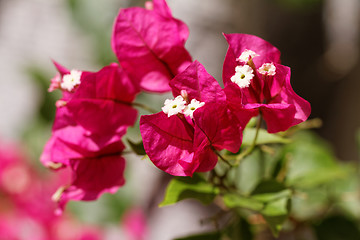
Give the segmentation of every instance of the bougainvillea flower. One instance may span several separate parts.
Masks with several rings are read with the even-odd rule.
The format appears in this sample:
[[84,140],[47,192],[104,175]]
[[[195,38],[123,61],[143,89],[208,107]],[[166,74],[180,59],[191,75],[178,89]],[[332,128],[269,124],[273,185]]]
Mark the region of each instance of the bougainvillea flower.
[[[74,219],[67,216],[58,217],[54,216],[52,220],[48,222],[43,222],[21,211],[22,209],[17,206],[13,209],[9,209],[8,213],[0,212],[0,239],[12,240],[27,239],[31,236],[31,239],[44,240],[97,240],[104,239],[104,235],[101,230],[93,226],[87,226],[82,224]],[[41,204],[46,204],[42,200],[46,201],[46,199],[39,199],[36,200]],[[48,214],[52,214],[52,212],[48,212]]]
[[[132,81],[123,70],[120,66],[115,63],[105,67],[97,72],[82,72],[79,86],[71,92],[63,90],[63,97],[59,102],[63,103],[58,107],[53,127],[53,131],[67,127],[79,128],[87,130],[86,135],[90,137],[100,146],[105,145],[116,136],[121,136],[125,134],[127,128],[135,123],[137,115],[137,111],[131,105],[136,95],[140,90],[139,85],[136,81]],[[61,76],[65,76],[70,72],[60,65],[56,63],[55,64]],[[74,132],[72,135],[75,136]]]
[[177,19],[173,18],[165,0],[155,0],[146,4],[147,9],[136,7],[121,9],[114,24],[112,40],[112,47],[121,65],[131,78],[135,79],[141,84],[141,88],[146,91],[157,92],[165,92],[171,90],[168,84],[171,79],[184,70],[192,61],[190,55],[184,46],[189,34],[188,30],[185,24]]
[[125,128],[134,124],[137,116],[137,112],[131,105],[131,104],[139,90],[132,80],[131,81],[118,65],[114,64],[103,68],[99,72],[86,75],[82,80],[85,84],[81,84],[70,100],[65,106],[73,117],[74,121],[92,133],[92,134],[104,136],[111,136],[119,133],[123,133]]
[[122,225],[127,235],[126,239],[131,240],[145,240],[147,235],[147,223],[145,214],[142,209],[138,208],[132,208],[128,210],[127,210],[124,215],[122,219]]
[[124,174],[125,164],[125,159],[121,156],[121,152],[111,152],[103,155],[99,155],[92,157],[83,156],[81,159],[70,159],[69,167],[70,167],[73,174],[71,182],[67,185],[60,187],[57,192],[53,196],[53,201],[57,202],[59,207],[56,213],[61,214],[67,202],[71,200],[76,200],[89,201],[98,199],[103,193],[115,193],[119,188],[125,184]]
[[90,137],[86,133],[87,131],[79,126],[75,127],[69,126],[55,131],[45,147],[41,157],[41,162],[48,167],[57,169],[67,167],[71,171],[72,175],[71,179],[54,194],[53,200],[59,204],[58,214],[62,211],[69,200],[95,200],[102,194],[106,192],[114,193],[120,187],[125,183],[123,174],[125,167],[125,161],[121,154],[124,147],[120,137],[114,137],[110,144],[106,145],[100,146]]
[[50,175],[38,172],[30,162],[20,146],[12,143],[6,143],[0,140],[0,235],[0,239],[26,239],[49,240],[59,240],[70,239],[68,240],[88,239],[98,240],[105,239],[101,230],[91,226],[86,226],[66,215],[57,216],[53,213],[57,205],[51,200],[51,196],[58,186],[63,183],[64,176]]
[[25,164],[23,155],[21,153],[21,149],[13,144],[5,143],[1,141],[0,144],[0,191],[6,192],[7,194],[12,195],[20,194],[31,185],[32,174],[29,169]]
[[[190,176],[195,172],[203,172],[208,171],[214,168],[217,162],[216,150],[226,149],[233,152],[238,152],[241,142],[241,126],[236,118],[227,107],[225,94],[217,82],[205,69],[199,62],[195,61],[183,72],[177,75],[170,83],[175,99],[166,101],[162,112],[155,114],[142,116],[140,120],[140,129],[142,136],[145,150],[152,162],[160,169],[170,174],[180,176]],[[176,109],[171,114],[169,109]],[[181,107],[177,106],[181,103]]]
[[[114,193],[125,181],[123,175],[125,160],[121,157],[121,153],[124,148],[121,138],[126,132],[128,127],[134,124],[138,113],[131,105],[136,95],[139,91],[139,84],[131,80],[123,70],[116,64],[112,64],[96,72],[82,72],[79,80],[72,90],[62,87],[63,93],[62,104],[57,109],[51,137],[45,147],[40,160],[45,166],[55,169],[68,167],[72,173],[72,179],[64,186],[60,188],[54,198],[62,209],[69,200],[95,200],[104,192]],[[62,83],[65,77],[72,73],[56,63]]]
[[268,132],[273,133],[286,130],[290,127],[306,120],[310,114],[311,110],[310,104],[294,92],[290,83],[290,68],[280,64],[280,51],[264,40],[255,36],[244,34],[224,34],[229,46],[225,59],[223,69],[223,78],[228,104],[232,110],[238,117],[241,122],[245,121],[244,114],[250,116],[255,116],[261,113],[267,125]]
[[[55,61],[53,61],[53,63],[56,68],[58,72],[51,80],[51,83],[48,90],[50,92],[59,89],[63,91],[63,98],[67,99],[77,88],[80,85],[83,72],[78,70],[72,69],[74,70],[69,70]],[[84,72],[84,74],[88,74],[88,72]]]

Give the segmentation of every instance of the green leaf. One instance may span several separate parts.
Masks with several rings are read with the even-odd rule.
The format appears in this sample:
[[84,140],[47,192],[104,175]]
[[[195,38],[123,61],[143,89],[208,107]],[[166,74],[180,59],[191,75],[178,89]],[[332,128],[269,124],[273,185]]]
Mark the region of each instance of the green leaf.
[[255,211],[261,214],[264,218],[268,224],[274,236],[278,236],[283,224],[287,218],[289,213],[291,200],[291,191],[285,187],[285,185],[274,180],[263,180],[256,186],[249,197],[241,196],[235,193],[229,194],[224,195],[223,199],[226,206],[230,208],[244,208]]
[[261,180],[263,176],[263,174],[261,154],[260,150],[256,149],[255,149],[252,154],[243,159],[241,163],[238,167],[234,169],[234,180],[236,187],[239,191],[241,193],[244,195],[248,195],[256,186]]
[[[287,139],[275,134],[271,134],[267,132],[267,131],[263,129],[259,129],[259,131],[256,143],[257,145],[268,144],[273,144],[277,143],[286,144],[292,142],[288,139]],[[243,132],[243,138],[242,145],[247,146],[253,145],[252,144],[256,134],[256,129],[254,128],[246,128]]]
[[129,139],[127,139],[127,140],[129,144],[129,145],[135,154],[136,153],[138,155],[142,155],[140,156],[146,155],[146,153],[143,145],[143,141],[138,142],[140,143],[135,143],[133,142]]
[[181,238],[177,238],[173,240],[217,240],[221,239],[221,233],[219,232],[215,232],[211,233],[206,233],[190,236],[185,237]]
[[288,202],[288,198],[279,198],[279,199],[272,201],[265,205],[265,207],[261,212],[264,216],[271,217],[277,217],[285,215],[285,217],[288,213],[288,208],[287,206]]
[[283,184],[271,179],[269,180],[265,180],[259,183],[256,187],[252,192],[251,195],[274,193],[276,193],[280,191],[285,190],[286,188]]
[[262,215],[268,224],[274,236],[277,237],[282,228],[282,226],[286,219],[287,219],[290,208],[291,191],[285,187],[285,185],[274,180],[264,180],[258,184],[252,193],[252,199],[259,201],[264,203],[264,208],[259,211]]
[[205,204],[210,204],[214,200],[215,196],[219,193],[219,189],[215,187],[211,184],[207,182],[198,174],[194,174],[193,177],[177,177],[171,180],[167,188],[163,202],[158,205],[161,207],[169,205],[174,204],[182,200],[191,198],[196,199]]
[[264,208],[264,204],[261,202],[248,197],[243,197],[236,194],[225,194],[223,198],[225,205],[230,208],[237,208],[239,207],[249,209],[255,211],[260,211]]
[[360,219],[360,206],[359,202],[360,190],[360,185],[358,172],[355,164],[347,164],[341,167],[347,171],[347,177],[342,179],[337,180],[328,184],[328,189],[331,195],[331,198],[336,201],[336,206],[342,213],[346,214],[350,217]]
[[288,188],[287,190],[284,185],[274,180],[267,180],[260,182],[260,184],[256,187],[252,193],[252,198],[265,203],[278,200],[278,199],[289,198],[291,194],[291,192]]
[[344,177],[346,174],[339,166],[336,161],[331,149],[323,140],[312,134],[306,133],[302,133],[290,144],[286,148],[283,155],[289,159],[288,172],[286,176],[286,183],[293,186],[303,188],[315,187],[315,186]]
[[295,192],[292,198],[291,205],[292,203],[292,216],[300,221],[308,221],[311,219],[317,218],[328,208],[329,202],[329,196],[326,190],[326,188],[322,187],[317,187]]

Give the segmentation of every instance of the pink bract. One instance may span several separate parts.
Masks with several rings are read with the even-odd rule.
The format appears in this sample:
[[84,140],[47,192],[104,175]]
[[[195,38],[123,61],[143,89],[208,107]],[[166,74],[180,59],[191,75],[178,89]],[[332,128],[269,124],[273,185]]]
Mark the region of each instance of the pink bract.
[[119,188],[125,184],[124,174],[125,164],[125,159],[120,156],[121,152],[116,152],[97,156],[95,157],[84,157],[80,159],[71,159],[69,164],[73,174],[71,183],[62,187],[59,191],[59,196],[54,199],[59,205],[57,212],[57,214],[61,214],[67,202],[71,200],[76,200],[89,201],[98,199],[103,193],[110,193],[114,194]]
[[[276,48],[266,41],[255,36],[244,34],[224,34],[229,46],[224,62],[223,71],[223,80],[229,106],[238,117],[240,122],[244,123],[244,119],[248,119],[261,113],[267,125],[267,129],[269,133],[273,133],[286,130],[290,127],[306,120],[310,114],[311,110],[310,104],[294,92],[290,83],[290,68],[280,64],[280,52]],[[251,81],[249,87],[241,87],[231,81],[231,77],[235,75],[235,67],[248,65],[253,71],[254,76]],[[245,50],[250,50],[259,55],[254,57],[247,63],[240,62],[238,59]],[[262,74],[258,71],[265,64],[271,64],[276,70],[275,75],[267,74]]]
[[[101,142],[101,146],[96,142],[96,138],[87,135],[85,130],[79,126],[68,126],[54,131],[52,137],[46,145],[41,156],[41,162],[46,166],[52,168],[57,165],[57,169],[65,167],[69,168],[72,173],[72,177],[58,192],[59,196],[54,199],[59,205],[58,213],[60,214],[69,200],[94,200],[106,192],[115,193],[118,188],[125,184],[125,180],[123,174],[125,167],[125,160],[121,155],[124,146],[121,140],[121,136],[114,135],[105,145]],[[60,169],[60,173],[65,170]]]
[[190,101],[193,99],[196,99],[203,102],[217,102],[226,100],[225,94],[215,78],[214,78],[209,74],[201,63],[195,60],[186,70],[176,76],[170,82],[170,86],[174,97],[181,95],[181,89],[186,91]]
[[130,210],[126,211],[124,215],[122,220],[122,224],[128,236],[127,240],[145,240],[147,235],[147,226],[146,217],[142,209],[138,208],[131,208]]
[[173,115],[169,117],[163,112],[151,115],[142,116],[140,120],[140,129],[142,136],[145,150],[151,161],[160,169],[170,174],[178,176],[192,176],[194,172],[201,172],[208,171],[214,168],[217,162],[216,150],[228,149],[229,151],[236,152],[239,150],[241,142],[241,127],[238,120],[227,107],[224,93],[216,81],[205,69],[199,62],[195,61],[183,72],[177,75],[170,83],[174,96],[180,95],[182,91],[186,90],[186,101],[189,103],[193,98],[206,104],[195,111],[193,120],[182,114]]
[[[140,89],[138,83],[131,80],[119,65],[112,64],[95,73],[83,72],[81,76],[81,84],[72,92],[63,92],[63,106],[57,108],[52,135],[45,147],[40,160],[45,166],[56,169],[68,167],[72,173],[72,179],[58,191],[55,199],[59,204],[61,212],[69,200],[95,200],[104,192],[113,193],[125,183],[123,175],[126,161],[121,156],[124,146],[121,139],[126,132],[128,127],[135,123],[137,116],[137,112],[131,105],[136,95]],[[66,70],[60,65],[55,63],[61,75],[66,74]]]
[[173,18],[170,10],[167,5],[165,0],[155,0],[153,3],[153,9],[147,9],[136,7],[121,9],[114,24],[112,40],[112,47],[121,65],[128,74],[132,78],[141,83],[142,90],[153,92],[165,92],[170,90],[168,83],[175,76],[186,68],[192,62],[191,57],[184,45],[189,33],[185,24],[179,20]]

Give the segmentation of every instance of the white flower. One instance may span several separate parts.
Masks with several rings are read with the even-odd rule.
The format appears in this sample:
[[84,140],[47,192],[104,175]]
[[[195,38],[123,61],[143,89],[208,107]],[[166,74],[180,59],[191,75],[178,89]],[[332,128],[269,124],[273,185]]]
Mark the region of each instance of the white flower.
[[241,54],[236,60],[241,62],[244,63],[248,63],[249,60],[255,58],[253,57],[259,56],[259,55],[255,53],[255,52],[251,50],[245,49]]
[[252,79],[254,76],[253,71],[251,67],[247,65],[243,65],[245,66],[237,66],[235,69],[235,74],[231,77],[231,81],[238,85],[241,88],[249,87],[250,84]]
[[186,102],[183,98],[182,96],[177,96],[174,100],[166,99],[164,103],[164,107],[162,107],[162,111],[170,117],[170,116],[175,115],[182,112],[185,108]]
[[65,74],[63,77],[61,85],[60,85],[63,90],[71,91],[75,88],[74,87],[80,84],[80,80],[82,72],[77,70],[71,70],[70,74]]
[[184,113],[186,116],[190,116],[190,118],[193,118],[193,115],[194,111],[201,107],[205,105],[205,102],[201,102],[195,99],[192,99],[190,103],[190,104],[187,105],[185,109]]
[[264,63],[258,70],[258,71],[260,74],[274,76],[276,73],[276,68],[274,64],[272,63]]

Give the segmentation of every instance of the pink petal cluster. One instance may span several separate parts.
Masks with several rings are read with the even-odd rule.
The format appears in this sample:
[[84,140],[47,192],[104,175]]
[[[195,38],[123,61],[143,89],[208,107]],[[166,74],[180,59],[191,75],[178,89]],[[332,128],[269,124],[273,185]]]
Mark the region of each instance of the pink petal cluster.
[[55,205],[51,200],[51,195],[56,188],[64,182],[64,176],[41,176],[29,163],[18,146],[0,142],[0,149],[0,239],[24,239],[53,240],[62,240],[66,239],[70,240],[87,239],[99,240],[103,238],[103,234],[100,229],[83,225],[71,217],[64,215],[60,217],[54,215]]
[[[81,74],[80,84],[71,92],[64,90],[60,105],[57,109],[51,137],[45,147],[40,160],[46,166],[54,169],[69,168],[72,173],[71,181],[59,189],[53,199],[58,202],[61,211],[69,200],[95,200],[104,192],[113,193],[126,182],[123,176],[125,166],[125,159],[121,156],[124,146],[121,139],[126,132],[128,127],[135,123],[137,116],[137,112],[131,104],[139,90],[139,85],[131,80],[118,64],[112,64],[96,72],[85,72]],[[62,78],[69,72],[63,67],[55,63]]]
[[188,37],[189,33],[187,26],[179,20],[174,18],[165,0],[153,0],[153,2],[147,2],[146,9],[137,7],[121,9],[117,17],[113,28],[112,47],[121,65],[130,76],[140,82],[142,90],[156,92],[165,92],[171,90],[168,84],[171,79],[184,70],[192,61],[191,57],[184,45]]
[[69,200],[93,200],[98,198],[102,193],[107,192],[114,193],[125,181],[123,175],[126,160],[120,156],[124,146],[121,139],[126,132],[127,128],[136,122],[137,112],[132,106],[132,102],[140,89],[155,92],[164,92],[170,90],[169,81],[176,75],[184,70],[192,61],[191,57],[184,46],[189,34],[187,27],[184,23],[173,17],[165,0],[156,0],[146,3],[146,9],[137,7],[121,9],[114,24],[111,44],[120,64],[112,64],[95,73],[67,69],[55,62],[54,63],[59,73],[51,80],[49,91],[61,89],[64,97],[56,102],[57,110],[51,137],[45,147],[40,160],[44,165],[54,169],[67,168],[72,170],[72,180],[66,185],[59,189],[54,198],[62,209]]
[[132,208],[128,210],[127,210],[124,215],[122,219],[122,225],[124,228],[125,232],[127,236],[126,240],[145,240],[148,232],[146,218],[145,214],[142,209],[138,208]]
[[[290,127],[306,120],[310,114],[311,110],[310,104],[294,92],[290,83],[290,68],[280,64],[280,51],[266,41],[256,36],[244,34],[224,34],[229,46],[225,59],[223,67],[223,79],[227,96],[228,102],[235,114],[242,120],[244,112],[254,116],[258,115],[260,111],[266,123],[268,132],[273,133],[286,130]],[[231,78],[236,75],[237,69],[246,66],[251,72],[250,78],[253,76],[248,87],[236,84]],[[244,60],[240,57],[245,55],[248,58]],[[255,53],[251,56],[247,56],[246,53],[251,53]]]
[[145,4],[145,8],[136,7],[121,9],[114,23],[111,45],[120,63],[107,66],[97,72],[70,71],[54,62],[59,72],[51,81],[49,92],[59,88],[63,93],[63,98],[56,103],[57,111],[51,137],[45,148],[40,160],[44,165],[54,169],[69,169],[72,174],[71,180],[57,191],[53,198],[59,203],[61,211],[69,200],[95,200],[104,192],[114,192],[126,182],[123,176],[126,160],[121,156],[124,146],[122,139],[128,128],[136,122],[137,112],[132,106],[132,102],[139,91],[160,92],[172,91],[174,98],[166,100],[161,112],[155,114],[142,116],[140,120],[140,129],[145,150],[153,164],[167,173],[178,176],[191,176],[196,172],[205,172],[213,169],[218,161],[217,151],[225,149],[235,153],[239,150],[242,139],[242,130],[252,117],[261,114],[267,125],[268,132],[272,133],[286,130],[292,126],[306,120],[311,112],[310,104],[295,93],[290,84],[290,68],[280,64],[280,51],[269,43],[255,36],[243,34],[224,34],[229,46],[223,66],[223,80],[225,88],[221,88],[217,82],[198,61],[192,62],[192,58],[184,46],[189,34],[186,24],[173,17],[165,0],[154,0]]
[[181,96],[188,105],[193,99],[205,103],[205,104],[194,111],[192,119],[182,113],[170,116],[162,112],[156,114],[141,116],[140,123],[140,129],[145,149],[150,159],[158,168],[170,174],[178,176],[192,176],[194,172],[203,172],[208,171],[214,168],[217,162],[217,155],[215,151],[225,149],[236,153],[240,147],[242,137],[240,124],[236,118],[227,107],[225,94],[217,82],[205,69],[199,62],[195,61],[183,72],[177,75],[170,83],[174,97]]
[[[280,64],[280,52],[269,43],[255,36],[243,34],[228,34],[224,36],[230,45],[224,62],[223,77],[225,89],[221,89],[216,80],[209,75],[200,63],[196,61],[185,70],[174,77],[170,82],[170,86],[175,99],[166,101],[162,112],[152,115],[142,116],[140,122],[140,128],[146,152],[155,166],[170,174],[180,176],[191,176],[195,172],[201,172],[208,171],[214,168],[218,159],[215,151],[225,149],[234,152],[238,152],[241,142],[241,131],[251,118],[261,113],[267,125],[268,132],[273,133],[286,130],[290,127],[306,120],[310,114],[311,108],[308,102],[295,94],[290,84],[290,68]],[[203,106],[196,109],[190,119],[186,114],[186,107],[193,99],[202,102]]]

